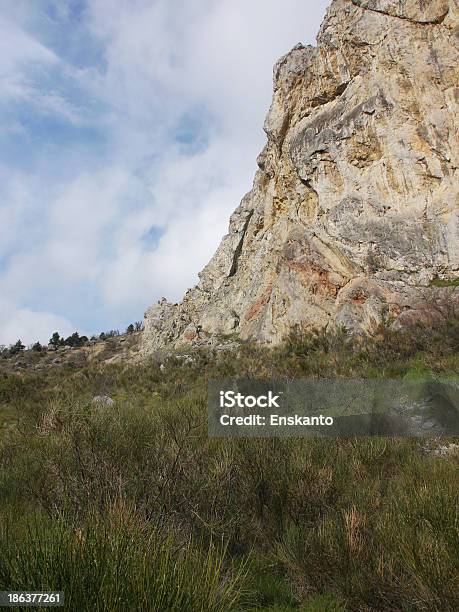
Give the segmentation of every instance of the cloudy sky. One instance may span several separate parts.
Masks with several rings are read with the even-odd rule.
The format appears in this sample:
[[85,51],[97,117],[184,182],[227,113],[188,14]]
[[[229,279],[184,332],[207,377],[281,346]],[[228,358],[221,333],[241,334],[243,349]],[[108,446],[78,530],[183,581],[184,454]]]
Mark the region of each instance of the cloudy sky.
[[313,43],[330,0],[0,0],[0,343],[46,341],[55,329],[66,336],[75,330],[89,334],[113,328],[124,329],[131,321],[140,320],[146,307],[161,296],[177,301],[197,280],[197,273],[209,259],[226,230],[229,215],[250,188],[256,167],[255,160],[264,143],[263,121],[271,99],[273,63],[298,42]]

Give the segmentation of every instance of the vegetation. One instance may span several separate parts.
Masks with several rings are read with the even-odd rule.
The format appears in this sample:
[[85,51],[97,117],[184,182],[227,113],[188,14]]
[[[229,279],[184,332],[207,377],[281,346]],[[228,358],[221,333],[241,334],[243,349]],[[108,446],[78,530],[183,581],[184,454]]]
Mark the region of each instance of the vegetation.
[[[207,379],[230,377],[401,377],[425,374],[457,375],[459,368],[459,320],[454,317],[433,329],[417,328],[410,332],[394,332],[384,324],[374,339],[362,341],[341,331],[295,332],[282,347],[269,349],[243,344],[237,352],[197,351],[135,365],[88,365],[76,371],[62,368],[42,372],[0,375],[0,587],[11,589],[57,589],[65,591],[67,610],[218,610],[325,611],[370,610],[450,611],[458,609],[459,546],[458,458],[440,458],[425,451],[425,441],[414,439],[212,439],[207,436],[206,397]],[[94,395],[109,395],[116,403],[112,406],[91,402]]]
[[141,331],[143,328],[143,323],[142,321],[138,321],[134,323],[132,323],[127,327],[126,332],[127,333],[132,333],[135,331]]
[[49,345],[55,349],[56,351],[59,346],[62,346],[64,342],[63,338],[61,338],[59,333],[55,331],[49,341]]
[[435,279],[431,282],[431,286],[438,287],[459,287],[459,278],[449,279],[442,279],[436,278],[438,279]]
[[15,344],[10,347],[9,352],[10,355],[16,355],[22,352],[25,348],[21,340],[18,340]]
[[74,332],[73,334],[66,339],[63,343],[65,346],[76,347],[84,346],[88,341],[88,339],[85,335],[81,336],[77,333],[79,332]]
[[[56,351],[65,347],[76,348],[80,348],[88,345],[115,339],[123,335],[118,330],[114,329],[102,332],[99,336],[92,335],[89,341],[87,336],[75,332],[66,338],[60,336],[59,332],[54,332],[49,340],[47,348],[38,341],[29,345],[28,349],[34,353],[45,353],[49,350]],[[0,345],[0,357],[6,359],[23,354],[26,348],[22,341],[18,340],[17,342],[8,346]],[[129,325],[126,330],[126,334],[130,335],[143,329],[143,323],[138,321]]]

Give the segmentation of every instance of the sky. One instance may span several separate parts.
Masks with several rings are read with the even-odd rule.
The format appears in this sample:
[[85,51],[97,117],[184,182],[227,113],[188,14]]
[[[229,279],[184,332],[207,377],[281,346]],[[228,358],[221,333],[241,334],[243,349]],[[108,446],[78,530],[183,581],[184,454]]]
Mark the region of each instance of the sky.
[[47,341],[55,330],[67,337],[75,330],[89,335],[110,329],[124,330],[129,323],[142,319],[145,309],[162,296],[177,302],[198,279],[197,275],[215,251],[228,226],[229,216],[252,185],[257,156],[266,140],[262,127],[272,96],[272,68],[276,60],[298,43],[313,44],[329,0],[55,0],[0,0],[0,343]]

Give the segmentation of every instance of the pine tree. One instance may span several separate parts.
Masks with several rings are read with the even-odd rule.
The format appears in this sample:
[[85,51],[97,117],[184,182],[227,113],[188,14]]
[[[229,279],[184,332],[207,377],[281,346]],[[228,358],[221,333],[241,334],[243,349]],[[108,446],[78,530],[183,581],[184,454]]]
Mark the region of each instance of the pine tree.
[[49,344],[53,346],[54,350],[57,350],[58,347],[62,345],[63,339],[61,339],[60,335],[58,332],[54,332],[49,342]]
[[15,344],[10,347],[9,351],[10,355],[15,355],[21,352],[25,349],[25,347],[22,343],[20,339],[15,343]]

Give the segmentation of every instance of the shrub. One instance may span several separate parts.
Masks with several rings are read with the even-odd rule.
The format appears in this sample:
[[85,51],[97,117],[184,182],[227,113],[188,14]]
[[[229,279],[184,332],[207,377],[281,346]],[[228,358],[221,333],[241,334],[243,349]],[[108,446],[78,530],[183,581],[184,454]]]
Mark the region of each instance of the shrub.
[[85,611],[102,610],[156,610],[160,611],[193,610],[224,612],[235,609],[244,594],[245,573],[243,567],[236,571],[222,567],[226,550],[213,546],[203,547],[191,541],[183,545],[176,541],[172,535],[153,529],[133,514],[121,507],[113,509],[106,517],[94,516],[92,520],[77,526],[60,519],[52,522],[39,515],[19,526],[9,518],[0,529],[0,543],[2,550],[0,561],[0,582],[14,590],[55,590],[57,585],[65,594],[65,604],[68,609]]
[[73,334],[66,339],[65,339],[64,343],[66,346],[75,347],[80,347],[85,345],[88,341],[88,340],[87,336],[82,336],[80,337],[78,332],[74,332]]
[[18,340],[16,343],[9,348],[9,355],[13,356],[18,354],[23,351],[25,347],[21,341],[22,340]]
[[[409,376],[419,372],[431,375],[458,375],[457,319],[452,318],[433,328],[396,332],[383,324],[376,337],[363,342],[344,331],[298,331],[282,346],[267,348],[246,344],[231,352],[200,350],[185,359],[178,353],[137,364],[89,364],[70,373],[63,368],[49,369],[39,374],[13,373],[0,376],[1,427],[0,432],[0,581],[12,588],[39,588],[63,586],[75,609],[180,609],[363,610],[457,610],[458,536],[457,458],[429,456],[421,439],[214,439],[207,436],[206,391],[208,379],[229,376],[263,378],[291,376],[337,377]],[[91,403],[94,395],[108,395],[116,401],[115,407]],[[82,589],[90,594],[86,605]]]

